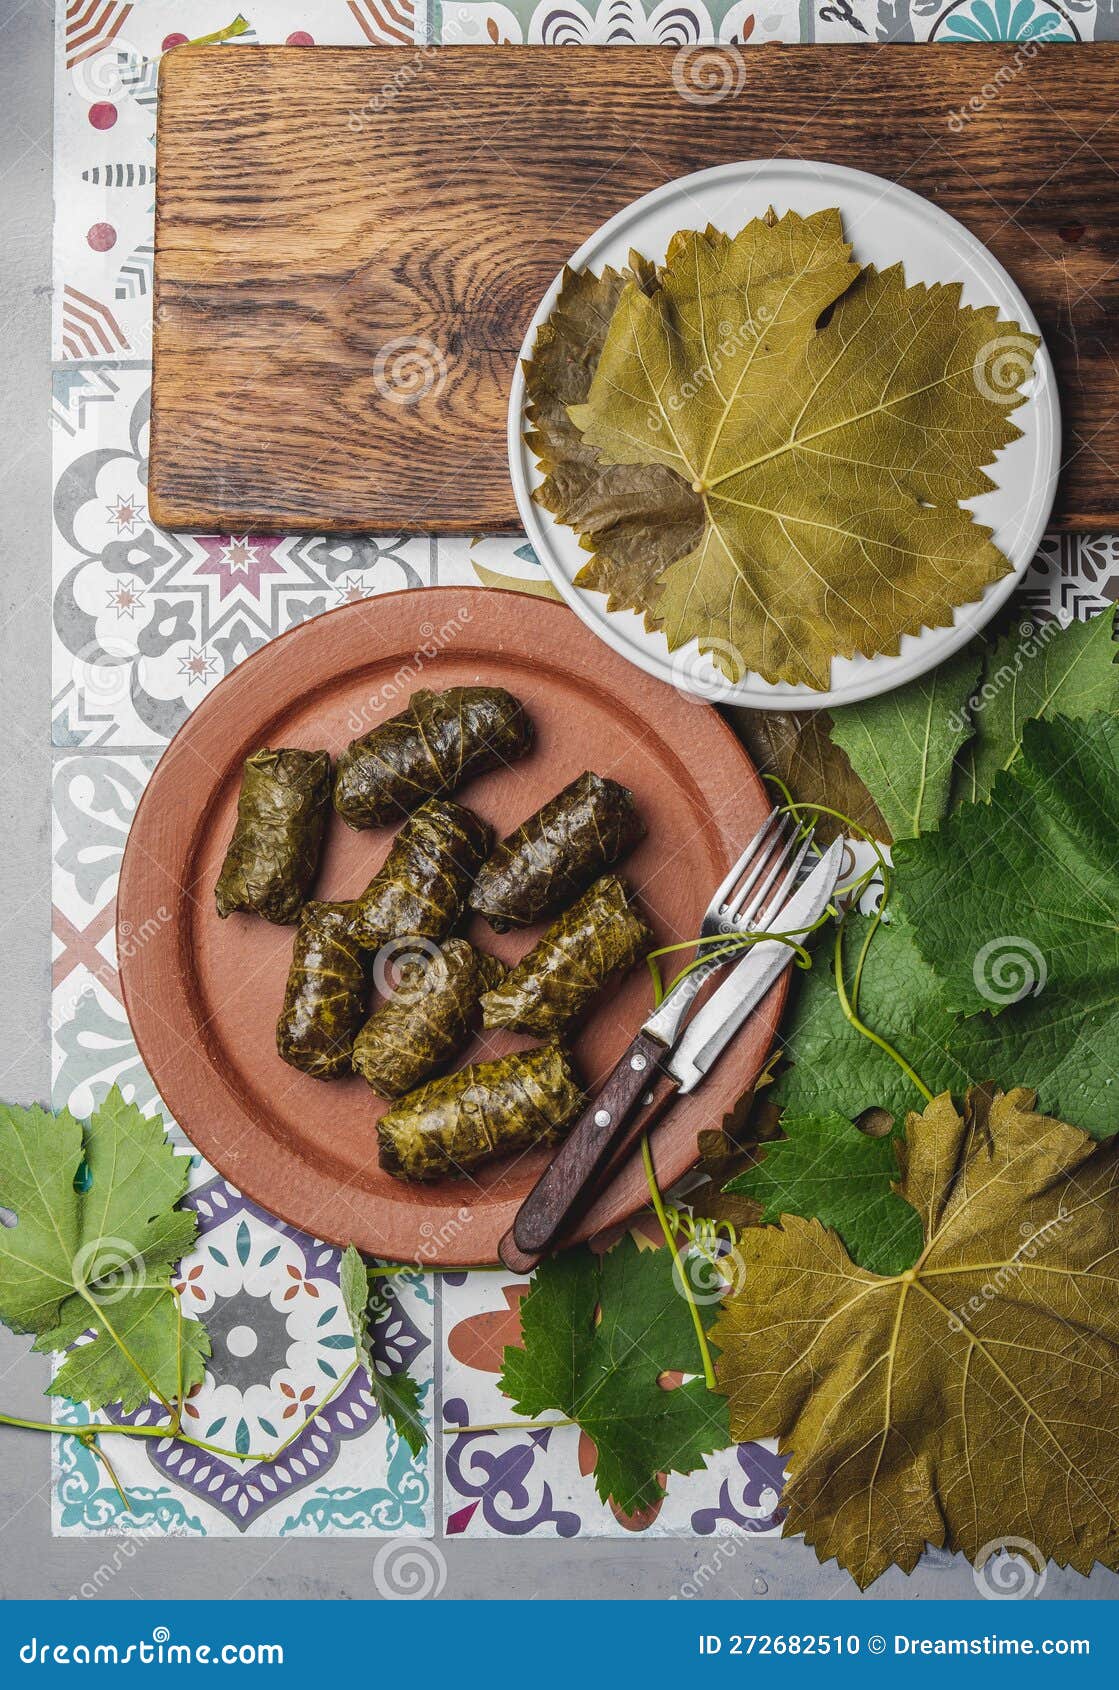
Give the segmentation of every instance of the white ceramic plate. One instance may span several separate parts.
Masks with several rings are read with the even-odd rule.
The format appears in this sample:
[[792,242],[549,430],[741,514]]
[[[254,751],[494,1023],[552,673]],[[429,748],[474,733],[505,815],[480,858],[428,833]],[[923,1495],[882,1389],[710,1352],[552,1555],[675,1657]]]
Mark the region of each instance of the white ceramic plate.
[[[1052,508],[1059,463],[1060,421],[1053,367],[1043,344],[1014,422],[1024,431],[988,471],[997,488],[967,503],[1013,566],[1014,572],[990,587],[979,602],[957,609],[952,626],[903,637],[899,655],[833,660],[830,690],[768,683],[753,673],[732,685],[693,644],[671,653],[663,634],[648,634],[637,612],[606,612],[606,596],[574,587],[574,577],[587,558],[575,533],[534,502],[531,495],[544,479],[524,441],[525,384],[520,360],[513,380],[508,423],[511,476],[522,521],[548,576],[577,615],[611,647],[648,672],[701,697],[760,708],[797,709],[856,702],[894,688],[926,672],[963,646],[1009,596],[1034,556]],[[1038,323],[1018,288],[985,247],[957,221],[927,201],[892,182],[844,167],[793,160],[766,160],[724,165],[673,181],[637,200],[602,226],[569,260],[575,269],[625,266],[631,247],[660,264],[675,231],[712,224],[731,234],[773,205],[779,215],[791,209],[803,214],[838,206],[857,261],[883,267],[902,259],[908,283],[961,282],[964,305],[997,305],[1000,318],[1038,334]],[[557,276],[534,316],[521,349],[521,359],[530,358],[538,328],[552,312],[563,277]]]

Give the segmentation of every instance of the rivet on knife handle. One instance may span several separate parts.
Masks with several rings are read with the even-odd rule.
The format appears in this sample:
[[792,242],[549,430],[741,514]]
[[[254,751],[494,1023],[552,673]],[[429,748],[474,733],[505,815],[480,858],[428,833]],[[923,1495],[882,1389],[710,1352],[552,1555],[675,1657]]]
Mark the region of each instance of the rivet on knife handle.
[[512,1227],[518,1249],[531,1254],[543,1250],[561,1231],[563,1223],[609,1156],[615,1140],[649,1084],[650,1073],[664,1047],[642,1032],[632,1043],[576,1123],[520,1209]]

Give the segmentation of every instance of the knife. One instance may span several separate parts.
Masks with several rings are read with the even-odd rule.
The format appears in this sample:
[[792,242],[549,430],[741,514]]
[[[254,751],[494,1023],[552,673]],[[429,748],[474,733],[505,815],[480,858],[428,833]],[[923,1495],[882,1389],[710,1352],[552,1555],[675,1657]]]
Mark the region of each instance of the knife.
[[[653,1125],[676,1096],[692,1091],[711,1069],[721,1053],[794,957],[792,946],[777,939],[759,939],[671,1043],[658,1036],[656,1013],[647,1021],[591,1101],[520,1208],[498,1249],[502,1263],[514,1272],[530,1272],[547,1253],[598,1188],[601,1174],[619,1163],[639,1136]],[[780,912],[781,930],[796,936],[807,932],[825,911],[837,884],[843,855],[843,840],[835,840]]]

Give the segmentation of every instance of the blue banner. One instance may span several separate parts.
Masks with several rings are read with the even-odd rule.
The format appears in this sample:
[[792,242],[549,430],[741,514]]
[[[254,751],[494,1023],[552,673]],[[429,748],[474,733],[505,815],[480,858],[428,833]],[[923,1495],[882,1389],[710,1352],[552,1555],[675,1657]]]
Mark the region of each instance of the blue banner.
[[73,1681],[158,1674],[160,1685],[249,1674],[258,1683],[308,1686],[355,1672],[373,1686],[392,1672],[397,1685],[426,1683],[434,1671],[447,1681],[487,1679],[496,1690],[566,1690],[630,1684],[642,1672],[661,1685],[825,1685],[855,1681],[861,1686],[991,1682],[991,1674],[1014,1684],[1087,1685],[1116,1683],[1116,1605],[1105,1601],[844,1602],[757,1603],[713,1602],[427,1602],[387,1614],[380,1602],[10,1602],[0,1606],[0,1684],[18,1688],[64,1672]]

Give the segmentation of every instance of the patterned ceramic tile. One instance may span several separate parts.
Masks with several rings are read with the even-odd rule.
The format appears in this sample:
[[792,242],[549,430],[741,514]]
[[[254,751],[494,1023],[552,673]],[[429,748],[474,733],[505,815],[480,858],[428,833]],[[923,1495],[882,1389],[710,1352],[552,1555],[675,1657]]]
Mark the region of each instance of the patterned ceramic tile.
[[526,42],[553,45],[605,44],[620,45],[648,43],[683,48],[700,43],[793,42],[806,39],[810,16],[809,0],[682,0],[538,0],[510,0],[507,5],[494,0],[435,0],[432,17],[436,40],[449,44],[502,44]]
[[960,43],[1030,41],[1076,41],[1115,36],[1119,9],[1114,0],[1046,0],[816,0],[812,38],[820,42],[913,41],[939,41]]
[[55,421],[53,734],[56,745],[144,747],[164,744],[220,678],[267,640],[319,612],[362,597],[431,583],[432,544],[424,539],[174,535],[154,527],[147,514],[145,487],[150,378],[146,365],[63,367],[55,372]]
[[510,1405],[497,1388],[503,1348],[519,1341],[519,1305],[528,1285],[500,1271],[442,1276],[442,1413],[444,1433],[443,1529],[448,1536],[492,1537],[529,1535],[547,1537],[644,1535],[706,1537],[732,1529],[752,1534],[776,1532],[781,1525],[777,1505],[784,1466],[769,1447],[753,1444],[721,1452],[694,1474],[669,1478],[666,1498],[655,1508],[628,1517],[599,1499],[593,1481],[594,1447],[574,1426],[525,1426],[524,1430],[453,1432],[453,1427],[484,1427],[510,1421]]
[[[60,1],[56,11],[54,325],[55,357],[66,359],[150,355],[156,79],[160,54],[174,45],[225,31],[239,16],[234,0],[108,0],[94,8],[85,0]],[[406,0],[245,0],[242,30],[228,44],[272,43],[358,45],[373,43],[402,45],[423,37],[427,9]]]
[[[224,30],[235,18],[226,0],[110,0],[96,9],[79,0],[59,10],[56,146],[55,608],[54,741],[82,751],[58,759],[54,791],[55,901],[52,1022],[54,1097],[84,1116],[114,1080],[146,1107],[161,1107],[134,1045],[120,997],[112,906],[124,835],[158,750],[219,678],[275,634],[348,598],[437,583],[466,582],[551,594],[530,547],[518,538],[420,541],[166,535],[148,521],[145,500],[155,78],[159,54],[176,41]],[[366,1394],[352,1381],[274,1463],[258,1463],[345,1372],[348,1340],[338,1305],[338,1253],[267,1216],[194,1156],[190,1195],[202,1232],[181,1271],[185,1297],[207,1318],[216,1353],[189,1415],[207,1441],[244,1454],[239,1460],[152,1439],[118,1454],[131,1505],[127,1515],[92,1455],[75,1439],[61,1439],[55,1454],[55,1529],[147,1535],[416,1534],[432,1529],[429,1474],[378,1420]],[[503,1344],[516,1342],[522,1285],[497,1272],[386,1280],[377,1322],[377,1351],[384,1368],[408,1364],[440,1407],[433,1459],[443,1471],[442,1524],[449,1536],[684,1535],[728,1541],[778,1530],[779,1460],[764,1445],[723,1452],[696,1475],[672,1477],[664,1503],[640,1518],[620,1519],[593,1491],[591,1445],[572,1427],[454,1432],[511,1418],[496,1383]],[[558,0],[264,0],[248,5],[240,41],[653,42],[684,47],[711,41],[1070,39],[1119,34],[1119,0],[713,0]],[[1119,598],[1119,537],[1045,541],[1019,601],[1031,617],[1082,616]],[[438,1380],[433,1379],[434,1331],[442,1325]],[[194,1154],[173,1122],[168,1125],[184,1154]]]
[[[243,1457],[207,1455],[175,1440],[118,1440],[112,1455],[132,1506],[127,1515],[96,1463],[75,1440],[62,1440],[55,1454],[55,1530],[275,1535],[422,1533],[430,1526],[427,1459],[415,1460],[385,1423],[356,1375],[272,1463],[251,1458],[275,1450],[342,1377],[354,1350],[338,1288],[339,1252],[274,1219],[214,1174],[170,1121],[172,1139],[194,1161],[188,1202],[199,1216],[200,1238],[179,1269],[185,1308],[205,1318],[215,1348],[205,1381],[186,1406],[187,1430]],[[53,1099],[85,1117],[114,1082],[146,1109],[164,1112],[134,1045],[120,998],[114,925],[116,883],[128,826],[155,758],[90,753],[58,759],[54,773]],[[406,1366],[422,1384],[430,1410],[434,1316],[432,1283],[420,1275],[385,1278],[374,1325],[374,1355],[384,1372]],[[121,945],[141,946],[152,936],[148,930],[121,935]]]

